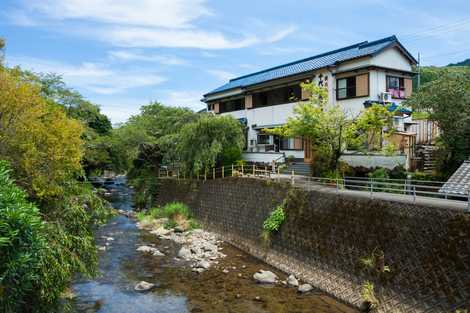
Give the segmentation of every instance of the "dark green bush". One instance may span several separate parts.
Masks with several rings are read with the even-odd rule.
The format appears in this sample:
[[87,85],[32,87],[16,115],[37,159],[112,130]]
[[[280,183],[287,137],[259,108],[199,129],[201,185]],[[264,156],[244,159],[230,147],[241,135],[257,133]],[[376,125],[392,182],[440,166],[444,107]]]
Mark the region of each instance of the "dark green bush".
[[9,177],[9,172],[5,163],[0,160],[0,312],[20,312],[26,306],[28,297],[31,293],[36,292],[43,260],[43,254],[47,246],[44,236],[44,227],[37,207],[26,200],[26,193],[17,187]]
[[0,161],[0,312],[10,313],[17,312],[52,312],[58,308],[57,301],[62,293],[69,285],[74,274],[79,273],[86,276],[91,276],[95,274],[97,260],[96,249],[92,232],[92,226],[107,219],[109,210],[106,203],[93,192],[89,185],[78,183],[72,184],[65,188],[66,192],[63,196],[40,203],[41,210],[29,201],[25,192],[18,188],[10,178],[7,165]]

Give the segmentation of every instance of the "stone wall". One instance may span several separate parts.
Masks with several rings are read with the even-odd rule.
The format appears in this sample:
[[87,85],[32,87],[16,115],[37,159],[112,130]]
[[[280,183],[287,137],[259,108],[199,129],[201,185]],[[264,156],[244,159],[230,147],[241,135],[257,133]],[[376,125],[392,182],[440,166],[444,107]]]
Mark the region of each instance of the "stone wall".
[[[315,286],[343,301],[358,306],[362,303],[361,292],[362,286],[366,280],[373,282],[376,295],[380,301],[379,312],[454,312],[458,309],[470,309],[470,216],[458,210],[442,208],[436,208],[340,195],[318,191],[306,191],[292,188],[288,185],[250,178],[225,178],[206,182],[162,179],[156,200],[160,205],[172,201],[181,201],[187,203],[194,214],[205,226],[218,233],[234,245],[289,273],[294,273]],[[269,244],[260,239],[263,221],[278,204],[288,197],[286,211],[287,218],[279,232],[272,236]],[[359,259],[373,255],[374,251],[383,251],[385,264],[391,268],[389,273],[365,269]]]

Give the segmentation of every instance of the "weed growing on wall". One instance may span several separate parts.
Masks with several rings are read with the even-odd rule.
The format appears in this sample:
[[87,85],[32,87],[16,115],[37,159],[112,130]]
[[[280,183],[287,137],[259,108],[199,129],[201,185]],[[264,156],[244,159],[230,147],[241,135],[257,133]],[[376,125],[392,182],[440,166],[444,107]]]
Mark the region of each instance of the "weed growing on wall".
[[270,216],[264,221],[263,226],[263,230],[267,232],[271,233],[275,231],[278,231],[280,227],[284,221],[286,216],[284,210],[283,205],[279,205],[275,210],[271,212]]
[[379,302],[375,295],[374,284],[369,281],[366,281],[362,286],[361,292],[361,296],[367,306],[367,310],[365,311],[371,311],[375,310],[378,306]]
[[262,241],[267,245],[269,246],[271,238],[271,234],[278,231],[285,220],[286,216],[284,209],[285,202],[284,200],[283,204],[279,205],[276,209],[272,211],[268,218],[264,221],[263,226],[263,230],[261,236]]

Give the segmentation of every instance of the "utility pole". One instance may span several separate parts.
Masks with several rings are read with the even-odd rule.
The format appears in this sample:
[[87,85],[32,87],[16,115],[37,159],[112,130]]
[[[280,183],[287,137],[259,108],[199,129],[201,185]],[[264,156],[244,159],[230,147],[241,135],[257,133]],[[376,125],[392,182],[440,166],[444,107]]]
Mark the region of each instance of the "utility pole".
[[420,73],[421,74],[420,56],[420,54],[418,51],[418,72],[417,85],[417,89],[421,88],[420,87],[421,81]]

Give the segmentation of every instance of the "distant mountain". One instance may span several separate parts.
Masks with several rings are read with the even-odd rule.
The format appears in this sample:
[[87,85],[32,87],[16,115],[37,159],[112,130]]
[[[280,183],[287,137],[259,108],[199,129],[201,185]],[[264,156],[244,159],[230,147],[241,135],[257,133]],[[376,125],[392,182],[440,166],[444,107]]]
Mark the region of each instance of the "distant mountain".
[[470,58],[468,59],[467,59],[461,62],[456,63],[452,63],[447,66],[453,67],[451,66],[470,66]]

